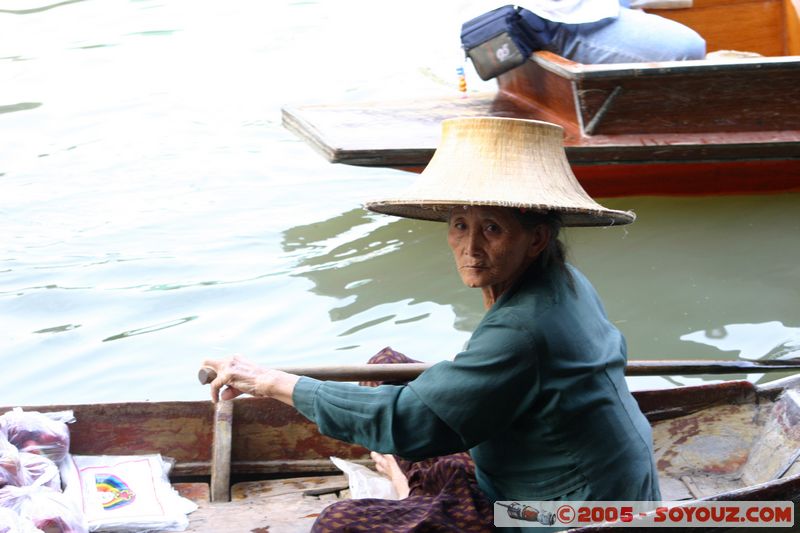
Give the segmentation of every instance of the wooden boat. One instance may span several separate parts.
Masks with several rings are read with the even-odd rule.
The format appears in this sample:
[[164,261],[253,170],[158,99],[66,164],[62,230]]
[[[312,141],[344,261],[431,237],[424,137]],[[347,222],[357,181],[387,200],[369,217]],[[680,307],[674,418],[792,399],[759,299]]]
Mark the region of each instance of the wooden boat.
[[[93,455],[121,455],[159,453],[176,461],[170,477],[179,491],[198,502],[200,508],[190,515],[190,531],[306,531],[320,511],[338,497],[346,497],[346,481],[329,460],[330,455],[369,465],[367,450],[321,436],[313,425],[292,409],[274,400],[247,398],[213,405],[206,401],[133,403],[29,407],[25,410],[54,411],[73,409],[77,421],[71,425],[71,453]],[[745,380],[633,393],[653,427],[655,449],[664,500],[699,499],[728,500],[800,500],[800,377],[800,373],[758,387]]]
[[734,50],[754,52],[763,57],[724,57],[696,61],[594,65],[580,64],[545,51],[536,52],[525,65],[499,76],[497,93],[394,102],[288,107],[283,110],[283,124],[323,153],[330,161],[356,165],[393,167],[416,171],[425,166],[438,142],[441,119],[459,116],[496,116],[535,119],[558,123],[564,127],[566,152],[576,175],[591,195],[604,197],[643,194],[698,194],[800,191],[800,63],[800,0],[695,0],[689,9],[648,10],[692,27],[706,39],[709,51]]

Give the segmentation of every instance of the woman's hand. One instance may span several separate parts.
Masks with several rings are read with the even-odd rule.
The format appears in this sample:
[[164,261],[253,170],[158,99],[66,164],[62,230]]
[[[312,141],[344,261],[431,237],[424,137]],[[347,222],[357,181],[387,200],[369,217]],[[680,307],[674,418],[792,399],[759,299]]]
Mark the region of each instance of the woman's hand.
[[216,378],[210,383],[212,401],[230,400],[244,394],[249,394],[254,396],[271,397],[293,406],[292,397],[294,387],[299,377],[291,374],[272,369],[263,368],[237,354],[227,358],[219,360],[205,360],[202,366],[213,369],[216,373]]

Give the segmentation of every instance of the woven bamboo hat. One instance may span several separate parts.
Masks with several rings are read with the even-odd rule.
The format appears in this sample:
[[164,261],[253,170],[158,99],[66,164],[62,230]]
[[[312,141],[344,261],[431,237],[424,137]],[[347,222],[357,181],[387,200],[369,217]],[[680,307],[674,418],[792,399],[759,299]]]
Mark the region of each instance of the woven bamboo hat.
[[563,129],[558,125],[537,121],[505,118],[481,117],[444,120],[441,142],[429,164],[411,187],[393,198],[366,202],[366,208],[372,211],[409,218],[446,222],[451,207],[472,205],[512,207],[545,212],[560,212],[564,226],[604,226],[628,224],[635,220],[634,213],[608,209],[594,201],[585,191],[572,173],[563,148]]

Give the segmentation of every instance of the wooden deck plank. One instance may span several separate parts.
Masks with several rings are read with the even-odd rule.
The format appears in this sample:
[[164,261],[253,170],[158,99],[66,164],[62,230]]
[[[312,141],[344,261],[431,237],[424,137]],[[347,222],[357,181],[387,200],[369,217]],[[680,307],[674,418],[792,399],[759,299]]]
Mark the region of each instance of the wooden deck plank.
[[230,502],[222,503],[213,503],[202,500],[198,502],[199,509],[189,515],[189,527],[187,531],[194,533],[214,533],[222,531],[233,533],[304,533],[309,531],[314,521],[323,509],[339,498],[336,492],[317,497],[303,495],[305,490],[329,487],[335,488],[347,484],[345,475],[297,478],[238,483],[231,488],[232,498]]

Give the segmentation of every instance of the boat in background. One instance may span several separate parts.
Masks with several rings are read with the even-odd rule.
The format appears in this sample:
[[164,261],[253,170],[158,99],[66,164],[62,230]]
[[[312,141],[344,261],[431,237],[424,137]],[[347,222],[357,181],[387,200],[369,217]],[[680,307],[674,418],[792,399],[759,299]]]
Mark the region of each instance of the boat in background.
[[[705,60],[591,65],[577,63],[546,51],[535,52],[524,65],[499,76],[497,92],[431,99],[333,105],[307,105],[283,108],[283,123],[333,162],[366,166],[392,167],[418,172],[426,165],[439,141],[441,120],[454,117],[491,116],[541,120],[560,124],[564,129],[567,156],[576,176],[590,195],[604,197],[646,194],[679,195],[800,191],[800,0],[694,0],[692,8],[647,10],[692,27],[706,39],[709,51],[718,51]],[[750,54],[724,52],[732,50],[756,53],[758,57],[742,57]]]
[[[315,426],[291,407],[271,399],[243,398],[214,405],[209,401],[159,402],[25,407],[39,412],[73,410],[77,422],[70,424],[70,453],[84,455],[123,455],[159,453],[175,461],[170,480],[181,493],[199,503],[199,509],[190,515],[190,531],[267,531],[307,531],[317,514],[335,499],[347,496],[347,481],[328,459],[332,456],[370,465],[368,450],[320,435]],[[763,500],[800,502],[800,373],[762,385],[738,381],[632,393],[652,426],[663,500]]]

